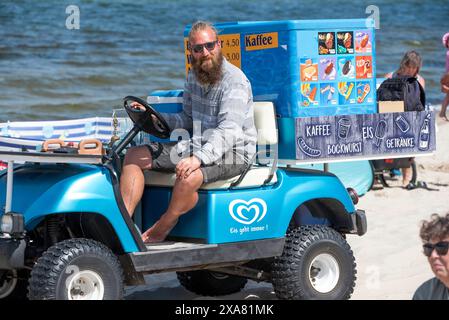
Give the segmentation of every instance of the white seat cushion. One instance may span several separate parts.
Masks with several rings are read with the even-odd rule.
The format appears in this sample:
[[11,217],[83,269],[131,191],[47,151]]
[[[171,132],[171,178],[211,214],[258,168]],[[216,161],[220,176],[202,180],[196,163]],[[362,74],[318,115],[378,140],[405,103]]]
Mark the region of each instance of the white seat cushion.
[[277,131],[276,124],[276,118],[273,103],[271,102],[254,102],[254,118],[255,126],[258,132],[257,143],[259,145],[274,145],[278,143]]
[[[261,186],[268,177],[271,167],[253,167],[246,175],[242,182],[236,188],[244,188],[257,187]],[[145,185],[152,186],[173,187],[177,176],[173,173],[166,173],[157,171],[149,170],[144,170],[145,181]],[[225,180],[220,180],[212,183],[204,184],[199,188],[203,190],[220,189],[225,189],[229,188],[231,184],[237,180],[239,176],[238,176]],[[273,184],[277,182],[276,173],[269,184]]]

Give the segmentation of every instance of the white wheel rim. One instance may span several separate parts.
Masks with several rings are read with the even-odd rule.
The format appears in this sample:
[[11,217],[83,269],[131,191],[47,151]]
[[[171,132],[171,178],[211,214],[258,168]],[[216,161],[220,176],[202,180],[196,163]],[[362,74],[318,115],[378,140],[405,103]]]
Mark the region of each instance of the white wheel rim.
[[99,274],[93,271],[89,270],[84,270],[78,272],[74,274],[68,285],[67,290],[68,290],[67,295],[69,300],[102,300],[104,296],[104,284],[102,279]]
[[332,255],[326,253],[324,254],[320,254],[314,258],[310,265],[308,274],[310,283],[314,289],[321,293],[327,293],[333,290],[336,286],[340,277],[340,270],[339,265],[337,261]]
[[6,273],[11,273],[11,278],[6,280],[1,284],[0,289],[0,299],[2,299],[8,296],[12,293],[16,286],[17,282],[17,271],[15,270],[6,271]]
[[230,276],[228,275],[214,272],[210,272],[211,276],[218,280],[223,280],[228,278]]

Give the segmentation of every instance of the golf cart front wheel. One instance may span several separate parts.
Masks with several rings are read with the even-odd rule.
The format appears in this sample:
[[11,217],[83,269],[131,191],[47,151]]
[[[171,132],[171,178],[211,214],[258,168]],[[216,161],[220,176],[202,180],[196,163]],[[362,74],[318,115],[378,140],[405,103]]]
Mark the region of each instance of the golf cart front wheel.
[[25,269],[19,270],[0,270],[0,300],[22,300],[26,298],[28,285],[29,271]]
[[123,272],[118,258],[113,254],[111,250],[101,243],[90,239],[69,239],[56,244],[48,249],[37,261],[31,273],[29,288],[29,300],[115,300],[122,299],[123,295]]
[[349,299],[354,289],[356,277],[356,265],[352,251],[344,238],[336,231],[330,227],[318,225],[301,226],[290,231],[287,235],[283,254],[274,260],[272,272],[272,283],[278,298],[283,299],[317,299],[334,300]]

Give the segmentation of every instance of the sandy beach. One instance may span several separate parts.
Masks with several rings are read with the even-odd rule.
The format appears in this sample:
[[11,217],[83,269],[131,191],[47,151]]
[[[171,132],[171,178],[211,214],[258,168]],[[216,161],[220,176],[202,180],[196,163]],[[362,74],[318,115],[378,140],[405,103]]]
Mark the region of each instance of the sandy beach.
[[447,197],[449,191],[449,123],[437,117],[437,150],[434,156],[415,158],[418,165],[418,180],[425,181],[432,190],[428,190],[420,188],[409,191],[401,188],[386,188],[382,190],[371,191],[361,198],[358,207],[366,210],[368,221],[368,233],[362,237],[347,237],[354,251],[358,265],[358,279],[353,299],[410,299],[418,286],[433,275],[424,256],[421,251],[421,241],[418,234],[421,220],[429,218],[432,213],[442,214],[449,211]]
[[[449,192],[449,122],[444,121],[437,117],[437,152],[432,156],[416,158],[418,166],[418,180],[426,182],[431,190],[420,188],[408,191],[400,187],[386,188],[369,192],[361,198],[357,207],[366,211],[368,222],[368,232],[363,237],[349,236],[347,238],[354,252],[357,264],[357,281],[352,299],[360,300],[369,299],[410,299],[418,286],[433,275],[424,256],[421,251],[421,242],[418,235],[421,220],[429,218],[430,214],[435,213],[441,214],[449,211],[449,205],[447,199]],[[184,299],[188,300],[209,299],[229,299],[233,300],[256,299],[277,299],[270,284],[250,281],[242,292],[216,298],[198,296],[186,290],[178,284],[175,273],[158,274],[146,276],[147,286],[129,287],[125,299]]]

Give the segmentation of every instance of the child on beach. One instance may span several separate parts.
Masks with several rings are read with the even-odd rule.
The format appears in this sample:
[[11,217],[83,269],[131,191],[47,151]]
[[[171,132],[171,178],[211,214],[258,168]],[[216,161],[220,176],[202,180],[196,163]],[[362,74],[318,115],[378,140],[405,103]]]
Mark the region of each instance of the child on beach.
[[449,104],[449,32],[443,36],[442,41],[444,46],[448,49],[446,55],[446,74],[442,77],[441,82],[441,88],[442,92],[446,94],[444,100],[443,99],[441,110],[439,116],[444,118],[449,121],[449,120],[446,116],[446,111]]

